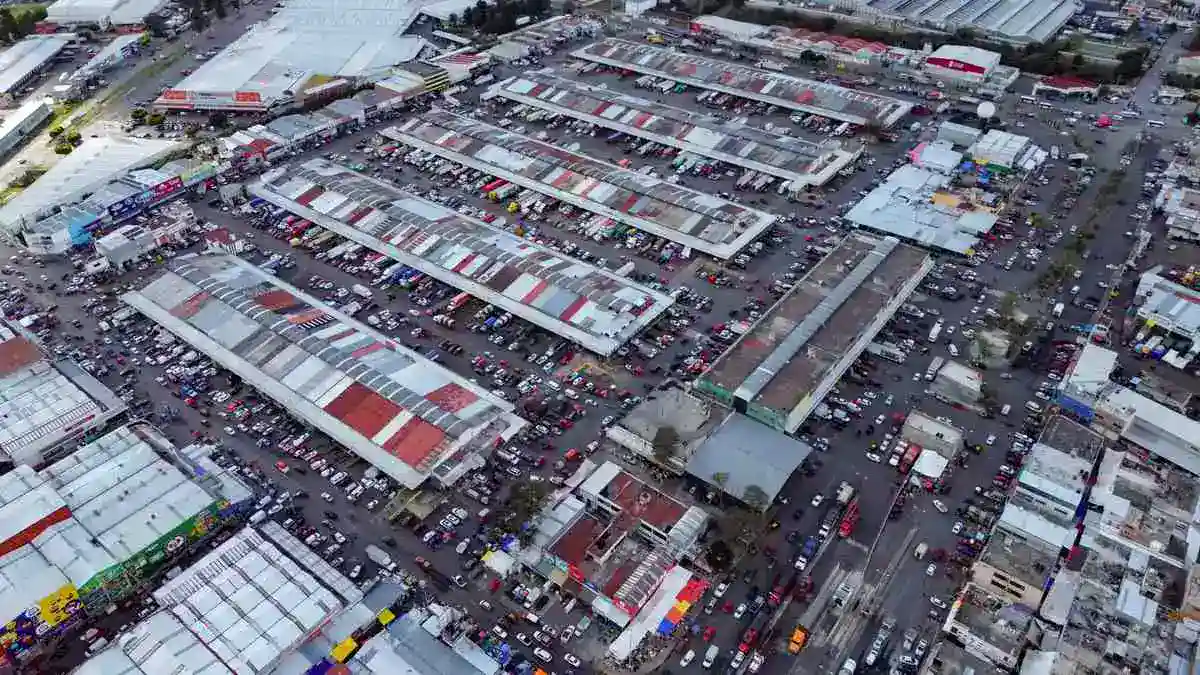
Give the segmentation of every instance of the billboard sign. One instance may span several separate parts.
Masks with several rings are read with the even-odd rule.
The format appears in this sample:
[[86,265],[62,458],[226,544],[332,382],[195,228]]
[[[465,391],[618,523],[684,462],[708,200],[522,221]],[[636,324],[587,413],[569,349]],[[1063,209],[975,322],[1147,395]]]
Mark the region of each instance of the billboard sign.
[[163,199],[170,196],[183,188],[183,181],[181,177],[176,176],[152,188],[152,200],[155,201]]
[[107,210],[110,218],[115,221],[122,219],[132,214],[138,210],[143,206],[142,198],[143,194],[136,194],[124,198],[110,205]]
[[19,615],[5,624],[0,633],[0,646],[10,658],[19,659],[23,653],[34,647],[42,640],[52,635],[61,628],[73,625],[73,620],[80,615],[82,607],[77,590],[72,584],[68,583],[55,590],[26,609]]

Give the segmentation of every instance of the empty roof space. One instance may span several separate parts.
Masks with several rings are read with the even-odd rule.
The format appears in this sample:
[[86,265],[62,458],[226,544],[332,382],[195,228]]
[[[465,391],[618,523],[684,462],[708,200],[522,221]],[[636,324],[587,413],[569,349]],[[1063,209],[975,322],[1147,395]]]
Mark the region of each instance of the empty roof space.
[[873,123],[887,128],[904,117],[915,104],[902,100],[713,59],[697,55],[611,37],[579,49],[571,54],[578,58],[626,70],[670,79],[704,89],[709,89],[862,126]]
[[[930,267],[930,257],[922,250],[887,239],[852,235],[810,270],[800,282],[771,308],[715,365],[706,377],[722,389],[776,410],[791,410],[814,391],[831,369],[889,305],[901,300],[906,288],[911,290]],[[811,332],[801,345],[797,331]],[[797,347],[795,353],[783,353],[794,341]],[[861,283],[847,287],[857,276],[862,276]],[[842,293],[848,294],[835,304],[835,296]]]
[[523,422],[511,412],[512,406],[448,370],[399,345],[306,294],[232,255],[179,257],[168,271],[142,289],[122,296],[124,301],[247,381],[407,487],[414,488],[461,449],[515,433]]
[[249,190],[263,199],[511,313],[546,330],[571,339],[590,350],[605,355],[613,353],[673,304],[669,296],[467,217],[443,205],[423,199],[324,160],[315,160],[268,173]]
[[494,88],[498,95],[506,99],[595,124],[603,128],[668,145],[675,148],[803,184],[823,184],[853,159],[853,154],[843,151],[836,141],[817,143],[768,131],[749,125],[732,122],[704,112],[694,112],[577,81],[549,72],[535,72],[508,79]]
[[472,167],[681,244],[722,259],[731,258],[764,233],[776,219],[775,215],[569,151],[564,148],[446,111],[436,110],[412,118],[383,132],[396,141]]

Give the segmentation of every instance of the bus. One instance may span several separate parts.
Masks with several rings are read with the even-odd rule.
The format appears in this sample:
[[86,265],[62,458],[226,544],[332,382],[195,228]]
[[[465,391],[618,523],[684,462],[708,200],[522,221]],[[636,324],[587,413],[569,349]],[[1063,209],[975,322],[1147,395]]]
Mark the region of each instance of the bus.
[[465,305],[470,300],[471,296],[469,293],[463,292],[451,298],[453,299],[448,304],[445,313],[451,313]]
[[943,321],[939,321],[934,324],[931,330],[928,339],[929,343],[935,343],[940,335],[943,328]]
[[899,364],[903,364],[906,359],[906,353],[901,349],[892,344],[886,343],[872,342],[866,347],[866,351],[871,355]]
[[507,184],[507,181],[502,179],[498,179],[487,184],[482,188],[481,192],[485,195],[487,195],[503,186],[503,185]]

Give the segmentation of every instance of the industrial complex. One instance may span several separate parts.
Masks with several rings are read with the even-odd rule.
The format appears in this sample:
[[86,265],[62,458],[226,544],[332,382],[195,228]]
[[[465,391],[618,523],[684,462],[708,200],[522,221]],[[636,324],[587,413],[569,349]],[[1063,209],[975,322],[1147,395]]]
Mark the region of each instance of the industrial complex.
[[794,433],[933,267],[933,260],[927,253],[891,238],[878,239],[865,236],[852,236],[819,262],[707,371],[697,382],[697,389],[730,407],[782,432]]
[[793,192],[809,186],[823,186],[861,154],[861,148],[846,151],[837,141],[817,143],[632,96],[625,95],[607,88],[592,86],[552,73],[536,72],[509,79],[492,87],[495,95],[511,101],[569,117],[614,132],[620,132],[675,148],[684,153],[689,153],[781,178]]
[[538,140],[448,112],[435,110],[384,131],[385,135],[408,146],[457,162],[573,205],[721,259],[731,258],[761,236],[777,220],[775,215],[613,165]]
[[123,295],[123,301],[246,381],[255,382],[258,389],[406,487],[416,488],[431,476],[448,485],[483,462],[478,452],[516,434],[524,424],[508,403],[388,339],[338,311],[234,256],[188,256],[142,289]]
[[671,303],[671,298],[599,268],[574,260],[384,183],[320,159],[270,172],[249,191],[284,211],[301,217],[556,334],[566,336],[598,354],[611,354],[657,318]]
[[859,126],[890,127],[910,112],[914,104],[902,100],[784,74],[615,38],[609,38],[576,50],[573,57],[618,69],[672,80],[704,90],[712,90],[778,106],[782,108],[821,116]]

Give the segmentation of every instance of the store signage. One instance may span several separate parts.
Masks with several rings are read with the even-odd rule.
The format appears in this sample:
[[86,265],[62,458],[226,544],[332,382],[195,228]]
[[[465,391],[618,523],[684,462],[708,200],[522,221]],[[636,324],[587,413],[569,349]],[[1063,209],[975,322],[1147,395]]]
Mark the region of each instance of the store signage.
[[153,194],[152,199],[156,201],[168,197],[183,188],[183,181],[181,177],[176,176],[156,186],[152,190]]

